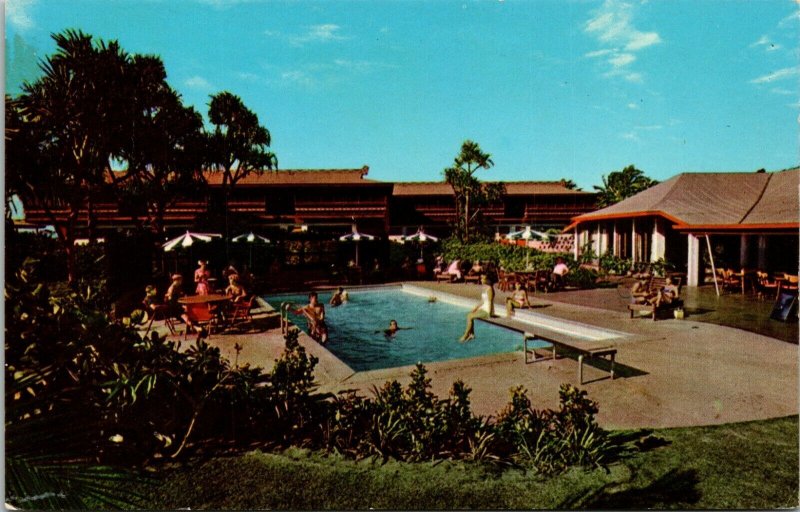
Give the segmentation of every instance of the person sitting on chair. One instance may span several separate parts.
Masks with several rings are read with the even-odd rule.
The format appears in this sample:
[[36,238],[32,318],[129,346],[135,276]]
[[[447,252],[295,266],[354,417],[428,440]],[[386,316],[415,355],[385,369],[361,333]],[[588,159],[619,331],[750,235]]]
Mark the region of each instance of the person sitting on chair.
[[229,285],[226,289],[224,293],[232,298],[231,302],[236,303],[241,301],[245,299],[247,295],[245,288],[241,284],[239,274],[229,274],[228,277]]
[[460,259],[456,259],[451,262],[446,271],[446,273],[454,277],[457,281],[462,279],[462,275],[460,267],[461,263]]
[[556,263],[553,270],[551,274],[551,282],[554,288],[560,288],[564,286],[565,282],[565,277],[569,272],[569,268],[566,264],[563,258],[559,257],[556,259]]
[[328,339],[328,329],[325,320],[325,310],[324,305],[318,302],[318,296],[316,292],[309,293],[309,304],[294,311],[295,314],[303,314],[306,318],[308,322],[309,335],[317,341],[323,344],[327,343]]
[[433,270],[434,277],[435,276],[445,271],[445,265],[443,257],[441,255],[437,255],[435,259]]
[[481,263],[480,260],[475,260],[472,266],[468,272],[468,275],[473,276],[478,275],[482,275],[484,272],[484,268]]
[[147,285],[145,289],[145,296],[142,302],[147,306],[152,309],[158,303],[157,298],[157,290],[156,286],[152,285]]
[[665,286],[655,294],[656,295],[647,302],[651,304],[658,308],[663,304],[669,304],[679,297],[679,291],[671,278],[667,278]]
[[165,303],[167,306],[167,314],[174,318],[179,318],[187,325],[187,329],[191,328],[192,325],[188,317],[184,311],[178,300],[185,295],[183,291],[183,277],[179,274],[173,274],[171,277],[171,284],[165,295]]
[[512,293],[506,300],[506,306],[507,316],[510,317],[514,315],[514,309],[519,308],[525,308],[530,307],[529,299],[526,291],[520,282],[515,282],[515,289]]
[[632,286],[630,290],[631,294],[631,304],[642,304],[647,303],[648,299],[651,295],[647,289],[647,279],[638,279]]

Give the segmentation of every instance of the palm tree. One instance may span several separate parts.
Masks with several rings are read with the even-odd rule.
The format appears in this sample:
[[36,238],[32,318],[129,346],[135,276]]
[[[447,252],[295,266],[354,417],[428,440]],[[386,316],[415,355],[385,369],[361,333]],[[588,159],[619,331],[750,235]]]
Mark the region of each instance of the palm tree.
[[560,184],[569,190],[576,190],[580,191],[581,190],[574,181],[570,179],[563,178],[560,180]]
[[[110,174],[110,159],[116,151],[118,142],[125,138],[126,123],[121,123],[128,107],[127,88],[130,58],[115,41],[95,44],[92,37],[79,31],[69,30],[61,34],[55,34],[56,52],[41,63],[43,76],[33,83],[24,85],[22,94],[13,104],[16,133],[6,134],[10,145],[27,144],[29,149],[12,148],[15,158],[9,162],[7,170],[23,203],[30,202],[44,209],[57,229],[58,236],[67,256],[68,280],[73,283],[76,279],[73,245],[79,214],[84,207],[88,212],[88,227],[91,238],[94,234],[93,200],[96,192],[105,187]],[[31,161],[23,162],[16,157],[26,153]],[[66,209],[66,217],[56,212]]]
[[259,123],[257,115],[246,107],[239,97],[229,92],[221,92],[211,97],[208,114],[210,122],[214,125],[214,131],[208,135],[207,146],[207,164],[212,172],[222,173],[222,185],[224,197],[226,248],[228,237],[228,205],[230,190],[242,179],[252,173],[259,173],[277,168],[278,162],[275,154],[267,150],[271,142],[270,132]]
[[481,169],[488,169],[494,165],[490,154],[483,152],[478,144],[470,140],[462,142],[461,152],[455,157],[453,166],[444,170],[445,181],[452,186],[455,196],[457,214],[456,229],[456,236],[464,242],[469,242],[470,233],[476,230],[473,221],[480,222],[480,208],[499,199],[505,191],[504,186],[500,183],[481,183],[474,174]]
[[127,208],[134,219],[142,212],[147,215],[151,230],[158,235],[163,235],[163,220],[166,209],[182,196],[195,192],[205,185],[201,171],[203,146],[202,133],[202,117],[191,107],[184,107],[180,95],[167,84],[163,63],[159,58],[150,56],[134,56],[132,65],[136,71],[137,82],[132,89],[130,122],[132,130],[131,136],[122,142],[120,157],[127,165],[128,171],[119,181],[117,189],[119,201]]
[[622,170],[610,173],[607,178],[602,176],[603,186],[593,186],[598,192],[598,207],[606,207],[621,201],[657,184],[659,182],[644,175],[643,171],[636,169],[633,165],[629,165]]

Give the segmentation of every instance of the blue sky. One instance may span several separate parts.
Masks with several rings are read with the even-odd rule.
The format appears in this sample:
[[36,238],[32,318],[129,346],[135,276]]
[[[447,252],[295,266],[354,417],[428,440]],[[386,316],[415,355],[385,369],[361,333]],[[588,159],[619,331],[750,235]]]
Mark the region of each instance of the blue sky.
[[6,0],[7,90],[14,95],[22,79],[36,79],[34,60],[54,51],[49,34],[73,27],[103,39],[116,39],[127,52],[157,54],[164,60],[170,84],[205,116],[209,95],[226,89],[240,96],[270,131],[281,168],[352,168],[370,165],[369,178],[394,181],[439,180],[466,138],[475,140],[493,157],[495,167],[480,174],[486,180],[573,180],[586,190],[601,182],[601,176],[633,164],[650,176],[662,180],[680,172],[777,170],[798,165],[798,83],[800,79],[800,3],[788,0],[734,1],[657,0],[645,1],[407,1],[343,2],[211,0],[200,1],[110,0]]

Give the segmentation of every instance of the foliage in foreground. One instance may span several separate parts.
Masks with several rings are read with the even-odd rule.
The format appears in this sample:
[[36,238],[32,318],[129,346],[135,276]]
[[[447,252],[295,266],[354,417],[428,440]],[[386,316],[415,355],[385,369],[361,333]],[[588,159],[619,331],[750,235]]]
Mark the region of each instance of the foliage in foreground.
[[[6,474],[11,475],[8,500],[24,506],[27,497],[49,493],[41,489],[75,488],[74,494],[111,504],[125,501],[105,487],[98,495],[47,476],[48,467],[85,482],[85,472],[105,475],[112,484],[119,474],[109,466],[133,468],[181,459],[199,453],[212,453],[255,445],[270,449],[298,446],[337,452],[353,458],[373,457],[409,461],[456,459],[531,467],[543,473],[555,473],[574,465],[596,466],[605,464],[616,449],[594,419],[598,407],[583,392],[565,384],[560,391],[561,406],[555,411],[533,409],[522,387],[512,390],[512,402],[494,419],[473,416],[469,401],[470,390],[458,380],[445,400],[434,396],[425,366],[417,365],[405,390],[397,381],[388,382],[367,399],[349,391],[336,396],[316,393],[313,373],[317,360],[308,356],[297,340],[298,331],[292,329],[286,337],[286,350],[270,371],[230,364],[217,349],[200,340],[185,348],[154,333],[145,339],[124,323],[111,321],[96,305],[91,287],[79,292],[66,287],[49,287],[38,278],[35,261],[29,260],[7,282],[5,290],[6,310],[5,353],[7,457]],[[76,502],[40,502],[36,506],[74,506]]]
[[560,406],[557,411],[532,409],[524,387],[513,388],[511,402],[501,411],[496,419],[477,417],[471,413],[469,398],[470,389],[460,380],[454,383],[447,399],[438,399],[430,390],[431,382],[423,365],[418,364],[411,374],[411,382],[404,390],[397,381],[386,382],[381,388],[373,389],[374,399],[363,398],[353,392],[344,392],[337,397],[323,427],[323,435],[326,449],[358,458],[371,456],[386,460],[418,461],[452,459],[508,465],[523,465],[547,473],[560,471],[572,465],[600,466],[614,449],[607,435],[594,421],[597,405],[586,397],[586,392],[565,384],[560,391]]
[[280,453],[252,452],[239,457],[216,458],[168,470],[158,485],[148,489],[147,507],[162,509],[185,507],[196,509],[428,509],[600,509],[772,509],[798,506],[798,421],[797,417],[715,426],[622,432],[617,434],[634,440],[640,451],[604,469],[574,469],[555,475],[537,475],[516,467],[497,471],[494,466],[454,461],[426,463],[363,460],[358,462],[307,450],[289,449]]

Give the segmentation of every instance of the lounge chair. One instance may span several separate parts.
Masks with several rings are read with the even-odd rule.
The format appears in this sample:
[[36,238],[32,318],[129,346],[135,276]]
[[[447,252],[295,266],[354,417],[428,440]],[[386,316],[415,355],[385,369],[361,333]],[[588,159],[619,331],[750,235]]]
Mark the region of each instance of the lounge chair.
[[[460,260],[453,260],[443,272],[437,274],[436,277],[437,282],[441,281],[452,282],[458,280],[459,274],[463,276],[460,267]],[[458,274],[452,272],[454,265],[458,267],[457,268]]]
[[251,296],[248,300],[244,300],[232,303],[230,312],[231,316],[228,324],[233,325],[239,320],[244,321],[252,321],[252,317],[251,310],[255,300],[255,296]]
[[[198,330],[198,339],[203,335],[202,329],[205,329],[207,334],[206,337],[210,338],[213,330],[213,326],[217,324],[217,313],[206,306],[206,307],[199,305],[195,307],[186,307],[185,309],[187,317],[194,328]],[[189,330],[187,325],[187,328],[184,333],[184,339],[186,339]]]
[[785,291],[798,291],[798,281],[800,281],[799,277],[800,276],[786,273],[784,275],[784,279],[779,282],[779,289],[778,293]]
[[146,337],[149,333],[155,320],[160,319],[164,320],[164,324],[172,335],[176,334],[173,318],[172,318],[169,305],[165,304],[153,304],[143,303],[144,309],[150,316],[146,331],[144,335]]
[[[680,298],[681,286],[681,279],[672,277],[672,279],[678,291],[677,297],[668,303],[661,303],[657,308],[654,303],[650,302],[629,304],[628,307],[630,314],[630,318],[634,318],[634,314],[645,312],[649,314],[655,322],[658,313],[683,308],[683,302]],[[667,284],[667,278],[661,277],[651,277],[644,292],[646,296],[651,297],[664,288]]]
[[777,297],[780,286],[780,281],[774,279],[770,279],[767,272],[759,271],[756,272],[757,294],[760,299],[767,295]]

